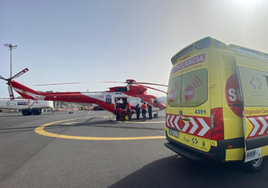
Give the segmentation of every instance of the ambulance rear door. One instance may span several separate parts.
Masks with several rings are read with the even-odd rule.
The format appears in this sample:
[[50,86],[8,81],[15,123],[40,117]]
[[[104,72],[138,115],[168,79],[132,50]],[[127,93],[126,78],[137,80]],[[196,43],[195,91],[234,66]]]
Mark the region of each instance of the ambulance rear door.
[[[168,110],[166,116],[166,125],[168,129],[168,135],[171,139],[188,146],[201,151],[208,152],[211,146],[210,137],[210,102],[209,83],[208,52],[204,51],[199,54],[187,59],[173,67],[169,84],[167,105],[168,103]],[[197,64],[191,65],[190,62],[197,59],[201,61]],[[180,73],[182,74],[175,74]]]
[[234,53],[236,61],[237,67],[237,72],[239,83],[239,87],[241,92],[243,103],[243,124],[245,143],[245,162],[251,161],[268,155],[268,86],[267,88],[268,80],[268,55],[266,58],[263,53],[256,51],[233,45],[230,45]]

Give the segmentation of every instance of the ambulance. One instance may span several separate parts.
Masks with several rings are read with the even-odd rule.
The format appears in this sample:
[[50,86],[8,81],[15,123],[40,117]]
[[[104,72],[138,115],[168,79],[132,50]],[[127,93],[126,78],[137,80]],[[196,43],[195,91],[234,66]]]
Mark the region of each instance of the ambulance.
[[170,75],[168,87],[166,106],[166,125],[165,130],[167,142],[166,147],[182,156],[198,161],[202,161],[207,159],[211,159],[223,162],[234,161],[238,161],[247,170],[251,172],[256,172],[261,170],[264,165],[264,157],[268,155],[268,54],[233,44],[227,45],[220,41],[211,37],[206,37],[191,44],[180,51],[172,57],[171,61],[173,65]]

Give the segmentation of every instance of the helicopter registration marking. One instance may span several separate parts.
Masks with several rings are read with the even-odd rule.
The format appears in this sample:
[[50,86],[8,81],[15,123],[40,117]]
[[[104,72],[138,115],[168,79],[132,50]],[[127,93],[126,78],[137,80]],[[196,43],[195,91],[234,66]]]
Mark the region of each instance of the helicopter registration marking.
[[116,140],[144,140],[159,139],[163,139],[166,137],[164,136],[153,136],[135,137],[93,137],[77,136],[67,135],[57,134],[45,131],[44,128],[50,125],[63,122],[76,120],[81,119],[85,119],[89,117],[79,117],[81,118],[76,118],[64,120],[57,121],[45,124],[35,128],[34,132],[43,136],[59,138],[67,139],[82,140],[96,140],[103,141],[107,140],[111,141]]

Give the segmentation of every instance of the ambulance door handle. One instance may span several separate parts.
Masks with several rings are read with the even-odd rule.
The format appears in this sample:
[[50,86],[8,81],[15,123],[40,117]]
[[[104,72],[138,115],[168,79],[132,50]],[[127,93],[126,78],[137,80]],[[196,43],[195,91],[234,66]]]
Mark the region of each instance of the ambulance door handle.
[[189,121],[191,120],[187,118],[183,118],[183,121]]

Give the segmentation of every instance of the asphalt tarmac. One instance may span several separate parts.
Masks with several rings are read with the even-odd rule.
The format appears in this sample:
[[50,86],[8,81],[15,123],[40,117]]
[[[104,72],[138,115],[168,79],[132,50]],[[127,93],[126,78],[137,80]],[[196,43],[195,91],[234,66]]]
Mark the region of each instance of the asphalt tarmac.
[[0,114],[0,188],[66,187],[127,188],[136,187],[140,188],[147,187],[152,188],[165,187],[196,187],[201,188],[224,187],[233,188],[241,187],[268,188],[268,165],[260,172],[253,174],[245,172],[235,163],[219,163],[215,162],[205,163],[197,163],[184,158],[167,149],[164,145],[166,141],[164,137],[165,117],[164,111],[159,113],[159,117],[152,120],[138,121],[134,117],[132,122],[116,122],[114,116],[105,111],[81,111],[71,114],[67,112],[45,113],[39,116],[23,116],[19,114]]

